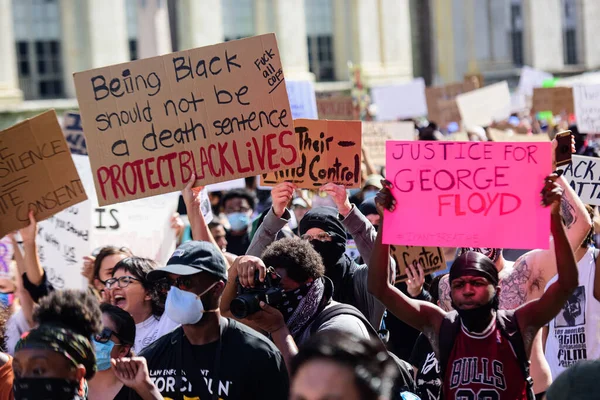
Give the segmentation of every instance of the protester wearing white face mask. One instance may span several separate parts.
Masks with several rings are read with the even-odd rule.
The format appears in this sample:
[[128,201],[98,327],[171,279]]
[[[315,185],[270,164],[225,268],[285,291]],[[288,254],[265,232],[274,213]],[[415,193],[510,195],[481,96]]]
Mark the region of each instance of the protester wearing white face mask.
[[150,376],[164,398],[180,398],[182,392],[189,398],[211,399],[224,398],[229,400],[240,399],[286,399],[288,392],[288,377],[281,353],[266,337],[236,321],[221,317],[219,307],[227,276],[227,268],[221,252],[214,244],[206,242],[191,241],[179,246],[165,267],[152,271],[148,276],[150,280],[167,279],[171,285],[166,302],[165,312],[169,318],[182,325],[147,348],[139,355],[146,358]]

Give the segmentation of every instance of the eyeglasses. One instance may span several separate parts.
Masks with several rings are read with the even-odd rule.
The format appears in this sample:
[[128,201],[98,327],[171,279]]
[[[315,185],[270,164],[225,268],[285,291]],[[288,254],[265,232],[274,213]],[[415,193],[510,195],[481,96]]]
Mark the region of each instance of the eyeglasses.
[[142,282],[141,281],[141,280],[132,276],[123,276],[121,277],[108,279],[105,283],[105,285],[107,289],[111,289],[113,285],[117,284],[119,288],[124,288],[128,286],[134,281]]
[[131,344],[126,340],[125,340],[121,337],[115,332],[108,328],[104,328],[100,333],[100,334],[95,335],[95,340],[100,343],[107,343],[113,335],[119,339],[122,343],[122,344],[114,344],[116,345]]
[[300,239],[309,241],[317,240],[321,242],[331,242],[332,240],[332,234],[328,232],[323,232],[316,235],[303,234]]

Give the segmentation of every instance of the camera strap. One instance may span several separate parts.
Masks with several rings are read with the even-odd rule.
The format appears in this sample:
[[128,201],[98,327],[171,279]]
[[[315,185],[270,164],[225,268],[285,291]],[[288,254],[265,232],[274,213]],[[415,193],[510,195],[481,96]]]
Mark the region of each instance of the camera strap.
[[[219,322],[220,333],[215,356],[215,362],[212,374],[213,375],[212,382],[213,389],[212,400],[218,400],[219,379],[222,354],[222,347],[225,333],[229,326],[229,320],[221,316]],[[183,327],[181,327],[178,340],[180,341],[176,351],[176,365],[178,373],[176,377],[177,398],[183,400],[183,396],[181,390],[183,386],[182,380],[183,374],[183,357],[184,335]],[[209,386],[209,393],[211,388]]]

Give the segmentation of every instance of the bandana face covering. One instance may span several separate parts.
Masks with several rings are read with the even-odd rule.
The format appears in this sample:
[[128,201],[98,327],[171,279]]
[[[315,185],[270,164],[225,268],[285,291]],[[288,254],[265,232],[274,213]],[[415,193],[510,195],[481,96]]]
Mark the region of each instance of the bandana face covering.
[[78,395],[79,383],[71,380],[55,378],[15,378],[13,386],[15,400],[78,400],[83,399]]
[[294,290],[283,293],[283,297],[281,302],[277,307],[282,313],[292,336],[296,335],[312,317],[317,311],[323,297],[325,290],[325,285],[322,277],[312,282],[309,282]]

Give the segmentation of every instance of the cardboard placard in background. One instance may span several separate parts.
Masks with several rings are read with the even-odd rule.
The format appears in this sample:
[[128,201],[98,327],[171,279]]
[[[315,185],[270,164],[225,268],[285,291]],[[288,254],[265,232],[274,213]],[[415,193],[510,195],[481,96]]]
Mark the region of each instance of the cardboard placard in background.
[[356,120],[357,117],[353,101],[351,96],[332,96],[334,97],[323,98],[319,98],[316,100],[318,115],[318,119],[337,120]]
[[506,119],[510,116],[511,102],[510,94],[507,81],[503,81],[486,87],[458,95],[456,100],[464,127],[477,126],[486,126],[490,125],[495,121],[501,121]]
[[406,270],[410,264],[418,271],[417,264],[421,263],[425,276],[435,272],[446,268],[446,263],[443,248],[437,247],[390,245],[391,256],[396,263],[396,283],[402,282],[408,280]]
[[410,82],[406,83],[386,86],[376,86],[371,89],[371,97],[377,109],[376,116],[376,121],[397,121],[403,119],[421,117],[427,115],[427,104],[425,94],[425,83],[423,78],[419,77]]
[[361,187],[361,162],[362,158],[361,145],[361,121],[335,121],[302,119],[294,121],[301,161],[297,168],[268,173],[261,176],[261,185],[268,186],[273,186],[281,182],[293,182],[299,188],[313,189],[318,188],[326,183],[331,182],[351,188]]
[[564,171],[564,176],[574,190],[578,195],[583,203],[591,205],[600,205],[600,159],[593,157],[582,156],[576,155],[572,155],[572,163],[558,168]]
[[460,94],[469,92],[478,88],[476,82],[469,80],[469,81],[454,83],[442,86],[427,87],[425,92],[427,101],[428,117],[429,120],[436,123],[440,127],[444,127],[453,122],[460,122],[461,118],[456,101],[456,97]]
[[99,203],[103,206],[183,189],[195,169],[197,186],[298,166],[299,158],[288,97],[275,34],[258,36],[87,71],[73,74]]
[[293,119],[318,119],[316,97],[313,82],[309,81],[298,81],[286,80],[286,87],[290,104],[291,111]]
[[539,194],[543,187],[545,179],[551,171],[551,143],[509,142],[504,143],[484,142],[403,142],[387,141],[386,146],[386,178],[393,183],[392,194],[403,205],[392,212],[386,211],[383,235],[384,243],[395,244],[444,247],[474,247],[544,249],[549,248],[550,223],[549,208],[541,206]]
[[67,112],[63,115],[62,126],[63,132],[72,154],[87,155],[87,150],[85,138],[83,131],[80,114],[76,112]]
[[29,225],[28,211],[33,209],[37,221],[42,221],[64,209],[85,200],[87,197],[72,160],[70,152],[57,119],[55,111],[51,110],[13,126],[0,133],[0,237]]
[[584,133],[595,133],[600,132],[600,84],[593,85],[573,86],[573,92],[575,113],[579,132]]
[[573,90],[569,87],[556,87],[552,88],[536,88],[533,90],[532,111],[536,113],[538,112],[549,111],[556,115],[563,113],[571,114],[575,113],[574,109]]
[[369,159],[374,165],[381,166],[385,166],[385,142],[388,140],[395,140],[410,141],[415,139],[415,128],[413,122],[362,122],[362,146],[367,150]]

